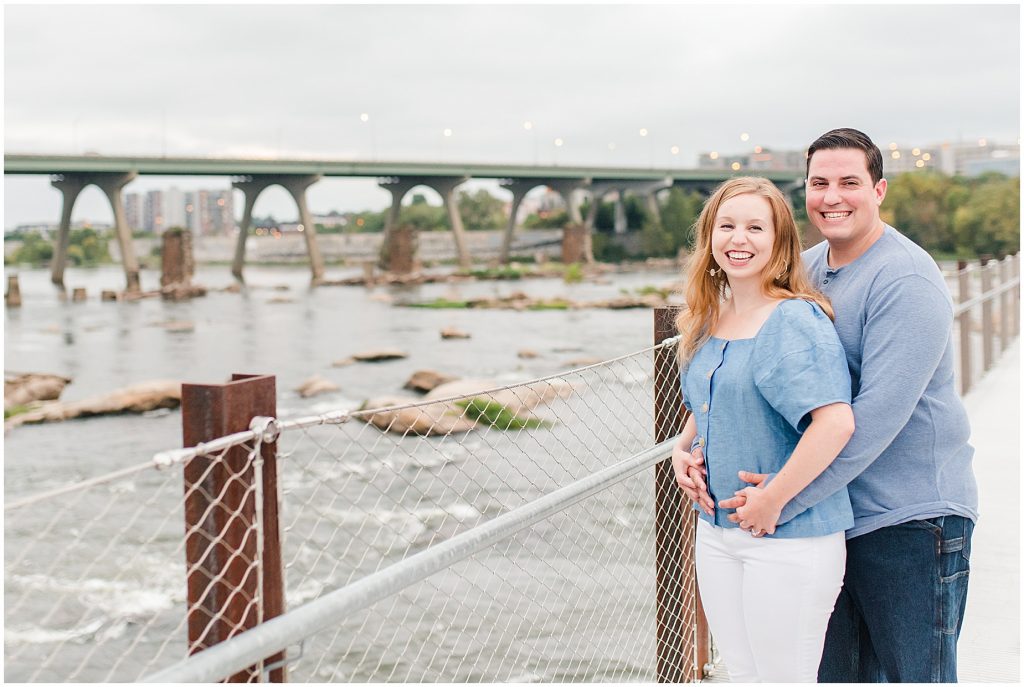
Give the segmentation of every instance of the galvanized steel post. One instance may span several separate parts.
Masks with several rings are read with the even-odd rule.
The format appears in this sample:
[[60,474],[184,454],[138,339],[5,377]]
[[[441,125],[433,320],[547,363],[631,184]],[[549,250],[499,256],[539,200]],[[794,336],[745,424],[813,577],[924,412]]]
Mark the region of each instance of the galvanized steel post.
[[[184,465],[188,611],[187,615],[189,655],[230,638],[284,612],[284,584],[278,520],[276,449],[272,442],[261,443],[262,470],[258,476],[246,446],[236,446],[217,456],[197,456]],[[187,447],[250,428],[251,418],[276,416],[276,386],[274,376],[233,375],[230,383],[211,385],[182,384],[183,442]],[[262,679],[258,665],[228,677],[227,682],[243,682]],[[270,671],[271,682],[286,681],[283,666]],[[266,664],[283,661],[284,651],[264,659]],[[261,497],[263,527],[258,527],[257,501]],[[262,534],[262,561],[257,539]]]
[[993,315],[993,298],[988,295],[992,287],[992,274],[994,266],[991,255],[984,255],[980,257],[981,271],[981,293],[985,296],[982,305],[982,335],[983,369],[986,373],[994,363],[994,339],[995,331]]

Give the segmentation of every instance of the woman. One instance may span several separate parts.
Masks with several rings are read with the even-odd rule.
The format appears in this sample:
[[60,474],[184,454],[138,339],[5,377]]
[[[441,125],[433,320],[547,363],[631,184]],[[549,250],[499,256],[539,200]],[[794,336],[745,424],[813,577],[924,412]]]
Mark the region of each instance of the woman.
[[[707,201],[697,223],[697,245],[691,262],[686,293],[689,309],[678,318],[684,403],[691,413],[672,455],[676,478],[684,485],[687,453],[698,447],[704,452],[707,488],[715,502],[743,494],[747,499],[731,521],[725,509],[702,506],[697,527],[696,558],[698,585],[713,636],[734,682],[815,682],[828,620],[842,584],[845,560],[844,531],[854,523],[846,489],[782,525],[776,524],[782,507],[828,466],[852,435],[851,383],[844,352],[834,328],[830,303],[808,283],[800,257],[801,246],[793,215],[781,193],[767,179],[737,178],[724,182]],[[740,467],[774,475],[763,490],[744,486]]]

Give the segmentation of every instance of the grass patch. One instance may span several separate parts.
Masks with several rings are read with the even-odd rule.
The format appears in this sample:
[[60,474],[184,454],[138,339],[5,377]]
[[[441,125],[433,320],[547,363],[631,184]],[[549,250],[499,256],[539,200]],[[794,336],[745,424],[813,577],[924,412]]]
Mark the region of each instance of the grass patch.
[[523,278],[523,271],[515,267],[509,266],[503,267],[472,270],[459,272],[461,274],[472,276],[478,279],[513,280],[517,280]]
[[27,405],[15,405],[9,408],[5,408],[4,415],[5,420],[16,415],[22,414],[30,410],[30,407]]
[[443,298],[439,298],[432,301],[406,303],[405,306],[417,308],[440,309],[467,309],[471,307],[469,301],[459,300],[451,300]]
[[582,266],[578,263],[573,263],[566,266],[563,273],[563,278],[566,283],[577,283],[582,282],[584,276]]
[[553,299],[555,300],[537,302],[527,306],[527,310],[535,311],[556,310],[569,310],[569,304],[567,301],[559,299]]
[[466,410],[466,416],[480,423],[485,423],[495,427],[500,430],[532,428],[548,428],[553,423],[535,418],[521,418],[512,413],[503,405],[495,401],[477,397],[454,402]]

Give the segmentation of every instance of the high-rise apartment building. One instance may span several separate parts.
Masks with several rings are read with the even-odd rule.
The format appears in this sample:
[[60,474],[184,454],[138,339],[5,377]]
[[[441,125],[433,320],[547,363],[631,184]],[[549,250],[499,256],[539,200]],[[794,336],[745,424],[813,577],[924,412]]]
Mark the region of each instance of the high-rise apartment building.
[[144,229],[144,201],[142,196],[137,193],[128,193],[123,196],[124,200],[125,217],[128,227],[134,231],[138,231]]
[[172,187],[164,193],[164,221],[163,225],[165,229],[175,227],[186,227],[185,194],[176,187]]
[[164,218],[164,196],[163,191],[157,190],[153,190],[146,193],[144,204],[143,217],[143,230],[159,234],[165,229]]

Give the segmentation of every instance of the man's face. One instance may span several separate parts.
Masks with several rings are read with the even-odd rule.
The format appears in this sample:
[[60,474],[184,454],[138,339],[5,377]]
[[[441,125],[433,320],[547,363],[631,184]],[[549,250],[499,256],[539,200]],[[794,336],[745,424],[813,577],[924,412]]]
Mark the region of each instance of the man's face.
[[809,218],[831,245],[853,244],[865,238],[874,230],[881,226],[879,208],[885,196],[887,181],[882,178],[877,184],[873,184],[868,170],[866,153],[858,149],[817,150],[810,159],[806,191],[806,209]]

